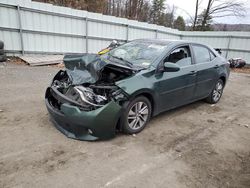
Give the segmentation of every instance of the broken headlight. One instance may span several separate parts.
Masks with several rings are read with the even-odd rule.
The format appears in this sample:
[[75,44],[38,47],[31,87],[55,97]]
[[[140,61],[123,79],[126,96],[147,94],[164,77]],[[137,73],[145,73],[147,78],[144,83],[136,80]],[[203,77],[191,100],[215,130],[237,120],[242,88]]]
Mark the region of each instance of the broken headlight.
[[98,95],[94,93],[92,89],[81,86],[75,86],[74,89],[79,95],[81,100],[83,103],[87,103],[89,105],[98,106],[100,106],[98,107],[103,106],[103,103],[108,100],[107,99],[105,96]]

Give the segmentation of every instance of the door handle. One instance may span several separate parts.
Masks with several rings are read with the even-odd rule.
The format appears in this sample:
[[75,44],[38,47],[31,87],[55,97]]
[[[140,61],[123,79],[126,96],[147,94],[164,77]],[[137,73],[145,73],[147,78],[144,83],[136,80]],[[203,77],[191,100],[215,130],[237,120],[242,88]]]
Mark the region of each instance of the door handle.
[[219,68],[219,65],[215,65],[214,68],[217,68],[215,69]]
[[189,75],[196,75],[197,73],[197,71],[190,71]]

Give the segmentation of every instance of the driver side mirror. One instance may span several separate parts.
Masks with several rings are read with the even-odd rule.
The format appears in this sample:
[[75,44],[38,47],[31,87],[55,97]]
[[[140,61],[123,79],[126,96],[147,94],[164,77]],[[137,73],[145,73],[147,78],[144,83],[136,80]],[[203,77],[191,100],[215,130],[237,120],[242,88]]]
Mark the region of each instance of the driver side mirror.
[[176,72],[180,70],[180,66],[175,63],[168,62],[164,62],[164,72]]

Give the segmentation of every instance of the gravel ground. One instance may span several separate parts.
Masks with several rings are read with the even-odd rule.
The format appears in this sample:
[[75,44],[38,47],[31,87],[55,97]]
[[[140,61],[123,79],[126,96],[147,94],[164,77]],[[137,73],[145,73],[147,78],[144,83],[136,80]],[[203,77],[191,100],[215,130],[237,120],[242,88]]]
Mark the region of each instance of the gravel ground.
[[235,68],[231,69],[231,71],[241,73],[245,73],[250,74],[250,65],[248,65],[242,68]]
[[0,176],[0,187],[151,187],[210,187],[250,187],[250,75],[239,73],[232,73],[221,100],[217,105],[210,105],[201,101],[164,113],[153,118],[145,130],[138,135],[132,136],[120,134],[110,141],[86,142],[69,139],[54,128],[48,117],[44,102],[44,92],[52,77],[60,69],[56,67],[30,67],[26,65],[7,63],[7,66],[0,65]]

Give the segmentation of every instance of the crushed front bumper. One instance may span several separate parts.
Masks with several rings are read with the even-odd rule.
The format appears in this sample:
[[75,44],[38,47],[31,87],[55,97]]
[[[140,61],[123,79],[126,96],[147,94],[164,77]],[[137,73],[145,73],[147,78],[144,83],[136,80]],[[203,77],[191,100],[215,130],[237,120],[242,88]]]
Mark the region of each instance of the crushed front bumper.
[[46,106],[51,117],[52,122],[55,124],[55,127],[68,137],[71,138],[81,140],[88,140],[88,141],[100,139],[109,139],[115,137],[116,125],[119,119],[121,112],[121,107],[116,102],[112,101],[101,107],[95,110],[89,111],[82,111],[76,106],[69,103],[64,103],[60,105],[60,110],[54,106],[50,101],[53,96],[51,93],[51,88],[47,88],[45,99]]

